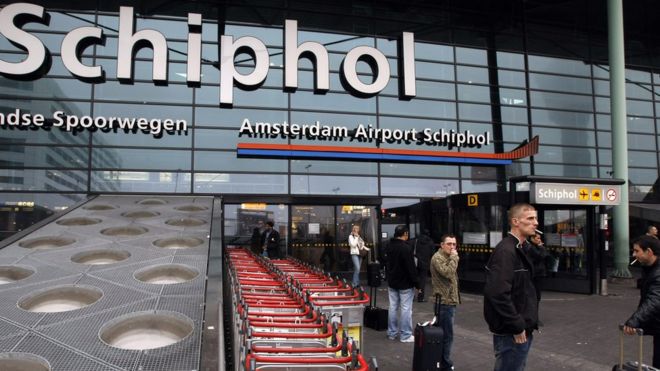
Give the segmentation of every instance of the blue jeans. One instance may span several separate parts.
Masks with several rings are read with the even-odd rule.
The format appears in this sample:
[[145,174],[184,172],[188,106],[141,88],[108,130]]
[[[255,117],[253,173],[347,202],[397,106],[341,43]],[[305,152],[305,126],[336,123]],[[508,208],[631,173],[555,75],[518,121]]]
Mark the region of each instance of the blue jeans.
[[447,305],[441,304],[437,316],[438,326],[443,329],[443,342],[442,349],[441,370],[451,370],[453,363],[450,358],[453,339],[453,330],[454,318],[456,307],[455,305]]
[[498,335],[494,334],[493,337],[494,348],[496,360],[495,364],[494,371],[523,371],[525,367],[527,356],[532,344],[533,337],[532,334],[527,335],[527,342],[523,344],[516,344],[514,341],[513,335]]
[[351,255],[351,259],[353,264],[353,268],[352,287],[356,287],[360,285],[360,279],[359,277],[361,265],[361,257],[358,255]]
[[[389,338],[394,339],[399,335],[401,340],[409,338],[412,334],[412,307],[415,290],[412,288],[403,290],[399,290],[388,287],[389,301],[388,326],[387,335]],[[399,308],[401,312],[399,321]]]

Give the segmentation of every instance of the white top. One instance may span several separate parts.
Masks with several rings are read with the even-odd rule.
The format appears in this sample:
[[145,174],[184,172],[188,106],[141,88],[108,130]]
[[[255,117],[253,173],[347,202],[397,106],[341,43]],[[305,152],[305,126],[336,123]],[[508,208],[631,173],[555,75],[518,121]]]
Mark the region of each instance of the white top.
[[350,254],[353,255],[359,255],[360,251],[361,250],[370,251],[370,249],[366,247],[364,242],[362,238],[359,236],[355,236],[351,233],[348,238],[348,241],[350,249]]

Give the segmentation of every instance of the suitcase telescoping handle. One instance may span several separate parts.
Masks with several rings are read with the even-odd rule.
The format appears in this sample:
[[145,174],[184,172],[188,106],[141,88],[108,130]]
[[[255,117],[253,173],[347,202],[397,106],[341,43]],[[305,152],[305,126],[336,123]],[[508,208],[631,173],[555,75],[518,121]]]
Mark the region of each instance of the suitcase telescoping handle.
[[[638,328],[634,330],[638,336],[639,340],[638,361],[638,371],[642,371],[643,361],[642,363],[643,357],[643,330]],[[620,323],[619,327],[620,333],[620,349],[619,370],[623,370],[624,356],[624,325]]]

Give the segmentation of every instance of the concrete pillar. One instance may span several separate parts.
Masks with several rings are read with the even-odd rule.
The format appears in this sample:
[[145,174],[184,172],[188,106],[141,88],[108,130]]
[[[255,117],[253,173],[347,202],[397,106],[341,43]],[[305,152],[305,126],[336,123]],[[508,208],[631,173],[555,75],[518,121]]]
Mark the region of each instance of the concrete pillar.
[[629,259],[629,224],[628,157],[625,82],[625,64],[624,33],[622,0],[608,0],[608,40],[610,75],[612,139],[612,149],[614,177],[625,180],[625,184],[621,188],[620,205],[614,207],[613,214],[614,260],[614,270],[613,275],[619,277],[631,277],[628,267]]

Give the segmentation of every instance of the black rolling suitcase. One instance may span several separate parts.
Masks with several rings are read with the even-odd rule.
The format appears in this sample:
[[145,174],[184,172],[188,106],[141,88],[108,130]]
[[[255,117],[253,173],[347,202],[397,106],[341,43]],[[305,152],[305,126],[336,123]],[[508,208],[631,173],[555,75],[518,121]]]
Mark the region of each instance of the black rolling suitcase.
[[643,332],[641,329],[637,329],[637,335],[639,339],[638,361],[624,361],[624,338],[623,325],[619,325],[620,333],[620,356],[619,363],[613,366],[612,371],[660,371],[659,369],[643,364]]
[[414,333],[415,338],[412,371],[429,371],[441,369],[442,345],[444,335],[442,327],[436,327],[437,316],[439,312],[440,297],[436,296],[435,301],[434,312],[436,315],[432,321],[422,324],[418,323],[415,328]]
[[370,291],[370,304],[365,308],[363,322],[365,327],[373,329],[377,331],[382,331],[387,329],[388,323],[388,309],[380,308],[376,306],[376,288],[371,286]]

